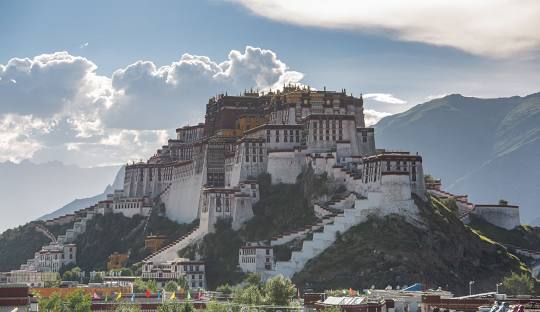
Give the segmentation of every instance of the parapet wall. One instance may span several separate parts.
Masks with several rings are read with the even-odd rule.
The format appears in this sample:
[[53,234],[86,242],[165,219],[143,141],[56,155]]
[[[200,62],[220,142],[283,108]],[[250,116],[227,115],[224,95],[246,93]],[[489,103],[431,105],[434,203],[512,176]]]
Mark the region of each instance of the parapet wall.
[[472,213],[480,217],[484,220],[496,226],[509,230],[513,229],[521,225],[520,221],[519,210],[519,206],[512,206],[490,205],[476,205]]

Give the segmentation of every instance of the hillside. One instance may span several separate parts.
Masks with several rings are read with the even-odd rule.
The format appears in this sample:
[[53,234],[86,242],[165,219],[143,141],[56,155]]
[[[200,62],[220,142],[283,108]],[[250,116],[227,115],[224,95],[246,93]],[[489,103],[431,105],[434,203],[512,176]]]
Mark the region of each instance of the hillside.
[[123,165],[118,171],[112,183],[107,185],[102,193],[86,198],[76,199],[72,201],[60,208],[39,218],[39,220],[49,220],[63,215],[72,213],[78,210],[86,208],[91,206],[95,204],[99,201],[106,199],[107,195],[113,193],[115,189],[123,189],[123,183],[125,168]]
[[490,99],[482,99],[454,94],[418,105],[405,112],[383,118],[376,126],[377,147],[381,148],[407,150],[421,153],[424,161],[424,171],[442,179],[446,189],[456,194],[469,194],[472,201],[478,203],[493,203],[503,198],[522,207],[521,212],[522,221],[528,223],[539,217],[540,187],[537,178],[540,173],[540,92],[524,97],[517,97]]
[[483,235],[502,244],[515,246],[524,249],[539,251],[540,249],[540,227],[521,226],[511,230],[507,230],[493,225],[481,219],[474,215],[470,215],[470,227],[478,231]]
[[[87,230],[76,238],[74,242],[77,246],[77,264],[83,271],[100,270],[105,270],[108,256],[114,252],[130,252],[128,266],[144,259],[149,253],[144,247],[144,238],[143,231],[145,218],[139,215],[129,219],[121,214],[109,214],[105,216],[98,215],[87,223]],[[50,241],[43,235],[35,230],[30,222],[29,224],[5,231],[0,236],[0,271],[6,271],[17,268],[28,259],[33,257],[34,253]],[[188,232],[195,227],[195,222],[191,224],[179,224],[164,217],[153,214],[148,225],[147,233],[162,234],[168,237],[167,243]],[[46,226],[53,234],[57,236],[64,233],[73,224]],[[42,224],[44,222],[36,221]]]
[[[26,260],[32,258],[35,252],[39,250],[44,245],[48,244],[50,241],[45,235],[35,230],[33,223],[29,223],[18,227],[6,230],[0,236],[0,272],[7,271],[14,269],[18,269],[21,264],[26,262]],[[69,224],[51,226],[47,227],[50,232],[56,236],[64,233],[67,229],[72,227],[72,223],[67,223]],[[45,224],[42,222],[36,222],[40,224]]]
[[[415,199],[420,208],[420,227],[414,226],[401,216],[392,215],[381,218],[373,217],[366,222],[352,228],[339,237],[336,243],[317,257],[308,262],[304,270],[292,277],[297,285],[315,288],[347,288],[360,289],[372,287],[383,288],[388,285],[397,286],[409,285],[419,281],[430,287],[442,287],[458,294],[468,293],[468,280],[476,280],[475,292],[492,291],[494,285],[511,272],[518,272],[524,269],[523,264],[515,257],[511,255],[500,245],[475,233],[461,223],[447,208],[437,202],[427,204]],[[446,285],[437,284],[437,281],[446,281]]]

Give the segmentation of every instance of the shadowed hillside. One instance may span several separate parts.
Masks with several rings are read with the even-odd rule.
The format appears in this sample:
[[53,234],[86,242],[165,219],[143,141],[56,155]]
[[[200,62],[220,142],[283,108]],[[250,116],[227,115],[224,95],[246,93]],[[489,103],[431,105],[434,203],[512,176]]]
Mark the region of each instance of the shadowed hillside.
[[441,178],[446,189],[454,193],[469,194],[472,201],[478,203],[493,203],[503,198],[522,207],[521,213],[522,221],[531,222],[540,216],[540,184],[537,179],[540,174],[540,100],[540,92],[524,97],[516,97],[492,99],[482,99],[457,95],[451,95],[419,105],[405,112],[384,118],[376,126],[377,146],[381,148],[417,151],[423,156],[425,172]]

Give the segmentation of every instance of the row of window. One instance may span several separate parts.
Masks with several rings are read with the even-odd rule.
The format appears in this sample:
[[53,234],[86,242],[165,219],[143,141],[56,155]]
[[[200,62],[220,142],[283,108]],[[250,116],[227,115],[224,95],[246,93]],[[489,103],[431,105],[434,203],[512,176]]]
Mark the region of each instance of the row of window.
[[[294,130],[290,129],[292,130],[283,130],[283,136],[282,138],[283,142],[289,142],[293,143],[294,142],[299,143],[300,141],[300,131],[298,130]],[[279,143],[281,139],[281,135],[280,130],[275,130],[275,143]],[[267,130],[266,133],[266,141],[267,143],[271,143],[271,130]]]
[[[328,119],[323,122],[324,121],[320,121],[320,129],[322,129],[324,127],[328,129],[329,128],[335,129],[336,127],[336,120],[328,120]],[[313,124],[313,128],[316,129],[318,128],[319,123],[316,121],[314,121]],[[342,129],[342,120],[338,120],[338,128],[341,129]]]

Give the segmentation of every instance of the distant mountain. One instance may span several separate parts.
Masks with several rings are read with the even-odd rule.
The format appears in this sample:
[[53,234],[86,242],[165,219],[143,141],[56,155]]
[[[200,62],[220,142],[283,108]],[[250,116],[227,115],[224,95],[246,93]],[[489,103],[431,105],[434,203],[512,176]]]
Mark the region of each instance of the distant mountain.
[[72,165],[66,165],[60,162],[53,162],[38,164],[26,161],[17,164],[9,162],[0,163],[0,215],[0,233],[8,228],[15,227],[35,219],[64,205],[75,198],[84,198],[102,192],[105,185],[111,183],[120,166],[115,166],[84,168]]
[[522,221],[528,223],[540,217],[540,184],[538,178],[540,174],[540,92],[523,97],[516,96],[507,98],[483,99],[454,94],[418,105],[405,112],[383,118],[375,127],[378,147],[419,152],[423,156],[424,171],[442,179],[446,189],[458,194],[469,194],[472,201],[478,203],[494,203],[501,199],[520,205]]
[[93,205],[99,201],[106,199],[107,194],[112,194],[115,189],[123,189],[123,184],[125,169],[123,165],[118,171],[114,180],[112,184],[107,185],[104,191],[97,195],[90,197],[80,199],[76,199],[67,204],[61,208],[45,215],[39,218],[39,220],[47,220],[70,213]]

